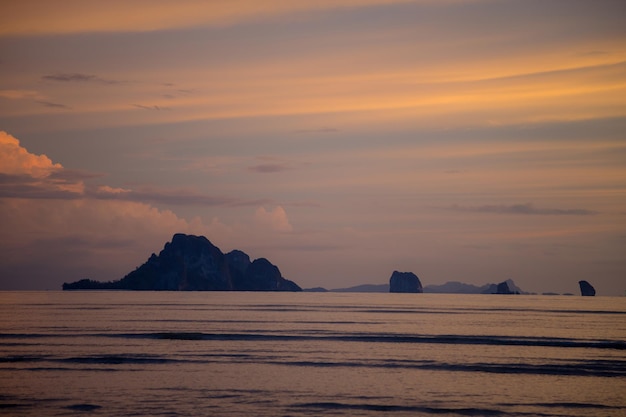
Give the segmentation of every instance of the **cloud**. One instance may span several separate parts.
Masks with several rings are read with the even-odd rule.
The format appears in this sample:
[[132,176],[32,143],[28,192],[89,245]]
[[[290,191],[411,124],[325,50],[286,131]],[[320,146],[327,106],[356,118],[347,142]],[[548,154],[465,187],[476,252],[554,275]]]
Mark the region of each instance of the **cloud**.
[[72,169],[62,168],[64,169],[54,171],[49,175],[50,179],[55,180],[62,180],[70,182],[74,182],[87,180],[96,178],[100,178],[105,175],[100,173],[96,173],[89,171],[76,169]]
[[101,193],[103,195],[116,195],[125,194],[131,192],[133,190],[121,188],[104,185],[105,186],[99,186],[97,189],[97,193]]
[[166,189],[145,187],[133,190],[134,189],[115,188],[108,186],[101,186],[89,191],[89,196],[96,199],[130,201],[160,203],[170,205],[218,206],[227,206],[231,207],[244,206],[255,206],[269,202],[263,199],[248,200],[224,196],[213,196],[188,190],[180,189]]
[[300,134],[321,133],[334,133],[339,132],[339,129],[331,127],[320,127],[322,128],[310,129],[299,129],[294,132]]
[[71,200],[79,199],[112,200],[170,205],[216,206],[238,207],[247,206],[256,206],[272,203],[266,199],[246,199],[223,196],[215,196],[184,189],[167,189],[151,187],[142,187],[135,189],[128,189],[103,185],[92,185],[89,181],[103,176],[102,174],[79,170],[66,169],[60,164],[54,163],[45,155],[34,155],[21,146],[19,140],[5,132],[0,131],[0,198],[50,199]]
[[277,206],[273,209],[269,211],[261,206],[256,210],[254,218],[257,226],[279,232],[290,232],[294,230],[288,219],[287,214],[283,207]]
[[45,155],[36,155],[29,152],[21,146],[19,140],[4,131],[0,131],[0,173],[12,175],[27,175],[36,178],[44,178],[63,168],[61,164],[54,163]]
[[137,32],[201,26],[229,26],[240,22],[260,20],[289,14],[372,6],[397,3],[405,3],[409,0],[344,0],[340,2],[333,0],[302,1],[286,2],[279,0],[266,0],[262,2],[246,0],[231,0],[227,2],[199,2],[191,0],[179,1],[175,4],[142,0],[133,2],[107,2],[106,4],[96,0],[84,0],[79,3],[79,7],[72,2],[58,4],[39,0],[24,0],[3,7],[3,13],[0,17],[0,35],[19,35],[92,32],[103,32],[128,31]]
[[94,185],[86,184],[85,181],[102,175],[62,169],[43,178],[36,178],[29,175],[20,174],[16,175],[0,173],[0,198],[10,198],[64,200],[89,199],[98,200],[111,200],[181,206],[234,207],[253,206],[270,203],[268,199],[257,199],[249,200],[224,196],[214,196],[183,189],[166,189],[145,187],[138,189],[130,189],[100,185]]
[[288,164],[280,163],[267,163],[265,164],[261,164],[249,167],[248,170],[259,173],[275,173],[284,171],[292,169]]
[[38,100],[37,103],[43,105],[44,107],[53,108],[70,109],[72,108],[68,106],[63,104],[46,101],[44,101]]
[[489,213],[503,214],[536,215],[567,215],[565,216],[575,215],[580,216],[595,215],[599,212],[585,209],[574,209],[570,208],[566,209],[552,208],[537,208],[529,203],[524,204],[504,205],[463,206],[455,205],[449,207],[450,210],[466,212]]
[[37,155],[29,152],[21,146],[18,140],[6,132],[0,131],[0,197],[47,199],[57,198],[64,199],[76,199],[85,193],[85,180],[99,175],[77,170],[65,170],[61,164],[54,163],[45,155]]
[[55,73],[42,76],[42,80],[46,81],[65,82],[86,82],[104,84],[119,84],[124,82],[116,80],[102,78],[96,75],[91,74],[75,73]]
[[0,90],[0,98],[12,100],[28,100],[33,101],[38,104],[44,107],[55,109],[64,109],[68,110],[72,108],[71,107],[61,103],[51,101],[43,94],[37,91],[31,90]]
[[323,206],[318,202],[310,200],[295,200],[285,204],[284,205],[292,207],[297,207],[318,208]]
[[[289,161],[279,158],[271,156],[257,156],[254,160],[261,162],[254,165],[249,166],[247,170],[254,172],[264,174],[281,172],[294,169],[296,166],[295,164]],[[310,164],[306,162],[299,162],[297,166],[305,166]]]
[[171,108],[169,107],[160,106],[156,105],[149,105],[133,104],[134,107],[146,110],[154,110],[158,111],[165,110],[171,110]]
[[63,181],[56,181],[42,180],[26,175],[13,175],[0,173],[0,198],[44,199],[57,199],[68,200],[81,198],[85,186],[81,183],[75,183]]
[[32,90],[0,90],[0,97],[3,98],[15,100],[28,99],[43,100],[46,98],[40,92]]

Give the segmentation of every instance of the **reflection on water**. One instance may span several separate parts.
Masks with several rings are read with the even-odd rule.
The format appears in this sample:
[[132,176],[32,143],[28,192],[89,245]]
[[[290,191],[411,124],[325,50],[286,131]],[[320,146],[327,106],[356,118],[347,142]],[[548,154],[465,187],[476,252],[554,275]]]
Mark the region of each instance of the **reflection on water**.
[[186,416],[225,415],[315,415],[376,416],[382,412],[394,415],[482,416],[487,415],[597,416],[626,414],[626,298],[413,294],[76,292],[0,292],[0,409],[12,415],[86,415],[103,416],[148,415]]

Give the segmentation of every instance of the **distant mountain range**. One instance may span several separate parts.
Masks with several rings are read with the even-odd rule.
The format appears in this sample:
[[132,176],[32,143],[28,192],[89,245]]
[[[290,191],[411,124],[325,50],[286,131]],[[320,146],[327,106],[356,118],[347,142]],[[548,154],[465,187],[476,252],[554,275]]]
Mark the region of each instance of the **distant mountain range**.
[[[424,293],[449,293],[472,294],[490,294],[497,293],[499,284],[494,284],[490,283],[482,286],[478,286],[455,281],[450,281],[440,285],[429,285],[424,288]],[[515,284],[513,280],[509,279],[502,282],[507,284],[509,290],[513,293],[525,294],[525,292]]]
[[[480,286],[454,281],[450,281],[440,285],[428,285],[422,288],[424,293],[470,294],[493,294],[498,293],[498,284],[487,284]],[[336,292],[354,292],[377,293],[389,293],[389,284],[363,284],[357,286],[327,290],[322,288],[306,289],[303,291],[319,292],[323,291]],[[511,293],[527,294],[523,290],[516,285],[513,280],[509,279],[504,281],[507,285]]]

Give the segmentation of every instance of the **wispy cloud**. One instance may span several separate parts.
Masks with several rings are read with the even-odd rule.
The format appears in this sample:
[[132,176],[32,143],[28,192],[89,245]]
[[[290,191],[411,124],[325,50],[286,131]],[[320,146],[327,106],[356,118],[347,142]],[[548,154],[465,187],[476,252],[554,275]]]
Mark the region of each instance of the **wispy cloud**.
[[33,101],[38,104],[47,108],[56,109],[63,109],[68,110],[72,108],[67,105],[50,100],[46,95],[38,91],[34,90],[20,90],[16,89],[14,90],[0,90],[0,98],[12,100],[24,100]]
[[332,133],[339,132],[339,129],[331,127],[320,127],[322,128],[302,129],[297,130],[294,132],[300,134],[321,133]]
[[268,163],[264,164],[261,164],[249,167],[248,170],[259,173],[273,173],[282,172],[293,168],[287,164],[281,163]]
[[66,109],[70,109],[72,108],[68,106],[60,103],[57,103],[48,101],[38,100],[37,103],[40,104],[45,107],[52,108]]
[[172,205],[213,206],[227,206],[231,207],[240,206],[256,206],[270,202],[265,199],[259,199],[249,200],[224,196],[213,196],[188,190],[174,189],[165,189],[146,187],[135,190],[127,189],[112,188],[107,186],[102,186],[89,192],[89,196],[98,199],[104,199],[119,200]]
[[318,208],[323,206],[318,202],[309,200],[294,200],[296,201],[292,201],[284,203],[283,206],[294,207],[295,207]]
[[294,164],[286,160],[279,158],[271,156],[257,156],[255,159],[260,162],[260,163],[249,166],[248,169],[250,171],[263,174],[269,174],[282,172],[294,169],[295,168]]
[[215,196],[184,189],[165,189],[153,187],[146,187],[135,189],[116,188],[108,186],[98,186],[85,183],[86,180],[101,177],[101,174],[87,172],[75,170],[67,170],[62,168],[42,178],[37,178],[27,174],[14,174],[0,173],[0,198],[6,198],[64,200],[88,199],[93,200],[111,200],[182,206],[199,206],[214,207],[218,206],[233,207],[255,206],[271,204],[272,200],[264,199],[245,199],[226,196]]
[[132,202],[170,205],[217,206],[235,207],[244,206],[258,206],[273,203],[267,199],[250,199],[211,195],[187,189],[176,188],[172,189],[157,187],[140,187],[136,189],[117,188],[106,185],[95,185],[89,181],[103,176],[102,174],[83,170],[67,169],[61,165],[53,163],[46,155],[34,155],[20,145],[18,140],[4,132],[0,132],[0,198],[67,200],[85,199],[90,200],[116,200]]
[[[25,0],[20,3],[3,8],[4,15],[0,15],[0,35],[18,34],[23,35],[39,34],[128,31],[137,32],[201,26],[228,26],[247,21],[253,21],[290,14],[374,6],[393,3],[405,3],[409,0],[327,0],[286,2],[279,0],[266,0],[262,2],[247,0],[231,0],[227,2],[199,2],[190,0],[178,1],[175,5],[168,2],[147,2],[117,3],[83,0],[80,7],[72,7],[70,2],[68,5],[52,3],[48,1]],[[437,2],[426,1],[430,3],[444,3],[441,0]]]
[[134,107],[141,109],[155,111],[160,111],[164,110],[167,111],[171,110],[171,108],[157,105],[149,105],[133,104]]
[[0,198],[45,199],[74,200],[86,197],[87,188],[84,181],[102,176],[102,174],[89,172],[81,170],[70,170],[60,167],[49,167],[46,172],[42,172],[35,176],[33,172],[7,173],[0,172]]
[[30,99],[43,100],[46,98],[40,92],[32,90],[20,90],[16,89],[14,90],[0,90],[0,98],[4,98],[13,100]]
[[502,205],[463,206],[455,205],[449,207],[450,210],[466,212],[487,213],[522,215],[568,215],[582,216],[599,214],[599,212],[591,210],[575,208],[569,208],[565,209],[557,208],[541,208],[535,207],[529,203],[524,204]]
[[84,82],[104,84],[117,84],[124,83],[124,81],[115,80],[111,79],[103,78],[99,76],[91,74],[77,73],[55,73],[42,76],[42,80],[46,81],[63,82]]
[[267,199],[244,199],[225,196],[215,196],[184,189],[165,189],[154,187],[146,187],[135,189],[116,188],[108,186],[98,186],[85,183],[86,180],[102,176],[101,175],[82,171],[66,170],[62,168],[42,178],[37,178],[27,174],[12,174],[0,173],[0,198],[67,200],[87,199],[94,200],[111,200],[182,206],[205,206],[209,207],[222,206],[232,207],[249,206],[257,206],[272,203]]
[[72,182],[88,180],[96,178],[100,178],[104,176],[104,174],[83,170],[75,169],[70,169],[64,168],[59,170],[53,171],[48,177],[49,179],[59,181],[65,181]]
[[82,192],[76,189],[76,184],[63,181],[49,181],[46,179],[35,178],[29,175],[23,174],[10,174],[0,173],[0,198],[40,199],[49,199],[74,200],[82,197]]

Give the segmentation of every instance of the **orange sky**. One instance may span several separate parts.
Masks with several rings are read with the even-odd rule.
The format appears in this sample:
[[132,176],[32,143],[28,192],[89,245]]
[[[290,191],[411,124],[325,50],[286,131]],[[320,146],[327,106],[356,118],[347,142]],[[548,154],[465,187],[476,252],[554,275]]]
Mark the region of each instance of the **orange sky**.
[[380,0],[259,2],[239,0],[170,2],[26,1],[0,4],[0,131],[0,241],[0,288],[59,288],[62,282],[81,278],[118,279],[160,249],[174,232],[201,233],[225,251],[237,248],[270,260],[301,286],[334,288],[387,281],[393,270],[414,271],[426,285],[455,280],[481,285],[510,278],[527,291],[576,292],[578,279],[589,279],[603,295],[623,295],[626,272],[626,11],[622,1],[440,1]]

